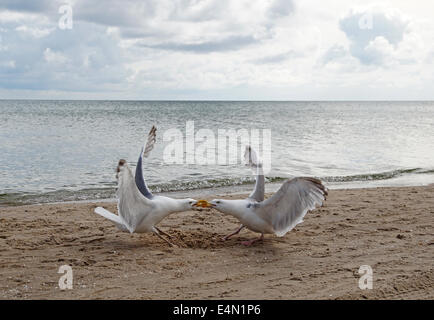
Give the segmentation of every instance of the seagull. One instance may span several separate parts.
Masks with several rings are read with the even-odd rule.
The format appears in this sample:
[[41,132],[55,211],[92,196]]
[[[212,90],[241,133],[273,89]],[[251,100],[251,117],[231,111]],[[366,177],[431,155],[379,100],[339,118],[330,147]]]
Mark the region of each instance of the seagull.
[[116,172],[116,176],[118,185],[116,194],[118,198],[118,215],[115,214],[101,207],[96,208],[94,212],[113,222],[121,231],[133,233],[141,233],[152,232],[173,247],[171,242],[161,235],[171,238],[171,236],[159,229],[156,225],[164,218],[172,213],[186,211],[192,209],[197,202],[195,199],[175,199],[163,196],[153,195],[150,191],[143,176],[142,165],[143,157],[147,158],[152,150],[156,141],[156,129],[154,125],[148,135],[146,144],[142,149],[138,161],[134,178],[130,168],[124,159],[119,160]]
[[247,199],[231,200],[215,199],[205,204],[203,199],[195,206],[212,207],[225,214],[231,215],[235,217],[241,222],[241,226],[234,232],[222,238],[223,242],[224,241],[237,234],[245,227],[253,231],[260,233],[260,237],[247,241],[243,241],[242,244],[249,246],[256,242],[264,239],[264,234],[274,234],[279,237],[283,236],[301,222],[308,211],[322,205],[328,195],[328,191],[319,179],[307,177],[299,177],[286,180],[278,191],[268,199],[264,200],[264,177],[262,165],[259,161],[255,151],[248,145],[244,155],[247,165],[256,170],[256,180],[254,189]]

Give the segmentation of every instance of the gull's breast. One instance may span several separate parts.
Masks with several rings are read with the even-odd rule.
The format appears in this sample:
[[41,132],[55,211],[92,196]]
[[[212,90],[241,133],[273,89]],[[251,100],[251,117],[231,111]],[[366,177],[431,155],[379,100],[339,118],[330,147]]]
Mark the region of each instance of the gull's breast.
[[245,215],[242,219],[240,219],[241,223],[251,230],[260,233],[265,233],[267,234],[274,233],[272,226],[260,217],[254,213],[250,213]]

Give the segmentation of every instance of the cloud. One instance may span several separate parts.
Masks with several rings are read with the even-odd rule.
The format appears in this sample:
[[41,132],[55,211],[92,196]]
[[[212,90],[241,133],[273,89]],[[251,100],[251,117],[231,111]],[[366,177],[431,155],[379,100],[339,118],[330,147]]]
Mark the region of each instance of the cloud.
[[283,0],[277,0],[273,2],[269,8],[268,14],[272,17],[274,18],[278,18],[285,17],[289,15],[294,12],[295,8],[294,3],[293,1]]
[[379,7],[375,7],[365,10],[353,10],[342,19],[339,22],[340,29],[344,32],[350,41],[350,53],[364,64],[381,64],[386,57],[384,54],[390,54],[403,40],[405,35],[408,31],[409,21],[397,10],[387,9]]
[[325,65],[331,62],[334,62],[342,59],[346,57],[348,53],[347,49],[343,46],[338,44],[336,44],[332,46],[322,55],[321,61],[322,65]]
[[96,1],[85,1],[81,0],[76,2],[73,7],[75,19],[89,23],[99,24],[105,26],[128,27],[133,27],[138,28],[145,27],[147,23],[155,13],[155,9],[156,3],[152,1],[142,1],[130,0],[118,1],[114,0]]
[[364,49],[364,56],[365,60],[372,64],[380,65],[384,65],[386,63],[385,59],[393,55],[394,47],[385,37],[381,36],[377,36],[374,40],[370,41],[368,45]]
[[219,41],[209,41],[198,43],[164,43],[153,45],[149,45],[143,44],[144,47],[167,50],[182,51],[201,53],[236,50],[255,43],[255,42],[259,41],[252,36],[230,36]]
[[16,64],[14,60],[10,60],[8,61],[4,61],[0,62],[0,67],[8,68],[10,69],[14,69],[16,66]]
[[[318,6],[314,0],[116,0],[95,1],[77,0],[0,1],[0,93],[5,97],[35,96],[56,97],[156,99],[227,98],[305,99],[337,96],[364,97],[369,87],[376,88],[375,93],[392,92],[395,85],[397,94],[402,94],[402,87],[408,85],[423,88],[422,92],[432,92],[432,67],[434,59],[434,23],[428,15],[433,6],[424,1],[418,11],[410,10],[410,6],[401,1],[382,7],[375,6],[374,0],[366,0],[367,9],[352,8],[356,1],[338,0],[325,6]],[[59,7],[66,3],[73,7],[73,30],[59,30]]]
[[253,63],[258,64],[278,64],[287,61],[287,60],[301,57],[301,55],[292,50],[278,54],[265,56],[252,60]]
[[49,90],[78,91],[88,91],[92,90],[103,91],[113,90],[121,86],[127,76],[124,64],[128,59],[124,58],[122,50],[118,46],[118,40],[115,35],[106,34],[104,27],[83,23],[75,26],[73,30],[62,30],[54,28],[51,32],[43,37],[34,37],[23,31],[30,30],[31,26],[10,27],[10,29],[3,33],[0,44],[7,44],[5,49],[0,51],[0,61],[14,61],[14,69],[8,68],[4,65],[0,65],[0,70],[3,75],[6,71],[8,76],[0,76],[0,87],[12,89]]
[[43,12],[52,11],[53,7],[57,9],[58,1],[42,0],[35,1],[21,0],[2,0],[0,3],[0,9],[4,9],[12,11],[27,12]]
[[62,54],[61,53],[52,51],[50,48],[46,48],[44,51],[44,58],[46,62],[51,63],[59,64],[66,63],[68,60],[68,58]]
[[46,36],[51,33],[54,29],[55,28],[45,28],[29,27],[26,25],[19,25],[21,26],[15,28],[15,30],[20,32],[28,34],[32,37],[37,38],[41,38]]
[[78,2],[74,9],[76,18],[83,21],[117,28],[122,39],[137,39],[129,44],[145,47],[166,50],[201,53],[239,50],[250,45],[273,37],[273,31],[278,17],[285,17],[294,11],[293,0],[277,0],[267,1],[259,0],[241,1],[219,0],[204,0],[200,1],[182,0],[135,1],[131,0],[121,2],[109,0],[102,3]]

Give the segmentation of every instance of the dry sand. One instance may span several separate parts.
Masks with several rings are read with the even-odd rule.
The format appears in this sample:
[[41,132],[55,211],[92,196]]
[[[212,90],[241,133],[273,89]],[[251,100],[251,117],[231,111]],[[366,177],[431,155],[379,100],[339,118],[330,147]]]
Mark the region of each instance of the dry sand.
[[[158,226],[174,236],[174,241],[180,247],[171,248],[153,234],[122,234],[108,221],[93,213],[96,203],[71,203],[0,208],[0,299],[63,299],[68,298],[91,299],[287,299],[434,299],[434,186],[424,187],[332,190],[324,207],[307,214],[305,221],[281,239],[267,234],[265,241],[246,248],[239,242],[258,235],[246,230],[225,243],[219,238],[238,227],[236,219],[214,211],[192,211],[171,215]],[[58,268],[66,264],[72,266],[74,279],[72,290],[61,291],[58,286]],[[360,290],[358,286],[360,265],[370,265],[373,270],[373,290]],[[110,210],[116,212],[115,203],[101,203]]]

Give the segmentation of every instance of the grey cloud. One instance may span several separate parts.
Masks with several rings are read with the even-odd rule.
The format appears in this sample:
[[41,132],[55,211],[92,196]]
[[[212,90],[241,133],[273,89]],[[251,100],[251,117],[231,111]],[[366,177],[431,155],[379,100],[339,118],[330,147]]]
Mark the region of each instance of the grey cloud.
[[[378,56],[379,53],[372,50],[366,50],[367,46],[378,37],[382,37],[395,47],[403,40],[404,34],[407,30],[408,26],[408,22],[403,19],[400,15],[396,14],[391,15],[381,11],[375,11],[371,12],[367,11],[362,13],[356,13],[352,12],[344,18],[339,21],[340,28],[346,35],[350,41],[350,53],[364,64],[381,64],[382,58]],[[360,27],[359,23],[365,17],[371,18],[372,24],[372,29],[367,25],[362,28]]]
[[[76,15],[77,19],[107,26],[138,28],[138,31],[143,31],[144,27],[148,28],[150,22],[160,14],[168,21],[175,21],[192,22],[214,20],[220,19],[224,12],[226,1],[204,1],[206,5],[198,10],[192,10],[194,2],[186,0],[171,1],[153,0],[146,0],[142,1],[134,0],[123,0],[125,1],[112,0],[98,1],[92,2],[81,0],[73,7]],[[159,6],[165,3],[169,5],[163,6],[164,10],[159,12]]]
[[150,19],[155,15],[156,3],[155,1],[144,1],[130,0],[118,1],[114,0],[96,1],[85,1],[81,0],[73,6],[75,19],[92,23],[99,24],[106,26],[123,27],[130,27],[141,28]]
[[[72,2],[74,25],[72,30],[60,30],[57,23],[60,16],[58,9],[69,0],[42,0],[38,1],[10,0],[0,0],[0,10],[9,10],[23,13],[24,18],[19,21],[10,20],[0,23],[0,88],[38,90],[89,91],[104,91],[117,86],[125,88],[134,73],[127,64],[143,58],[144,51],[152,56],[155,53],[143,48],[201,54],[212,52],[228,52],[259,44],[274,37],[273,29],[276,24],[275,20],[291,14],[294,10],[293,0],[275,0],[265,7],[259,2],[252,3],[253,9],[251,15],[241,15],[230,0],[191,1],[187,0],[149,0],[145,1],[133,0],[117,1],[113,0],[97,1],[76,0]],[[253,63],[259,64],[278,63],[292,57],[292,53],[288,52],[259,59]],[[28,31],[37,29],[49,31],[37,38]],[[119,32],[107,33],[107,27],[117,27]],[[138,39],[137,44],[133,41],[121,41],[125,39]],[[47,48],[51,58],[47,59]]]
[[163,43],[154,45],[142,44],[142,46],[150,48],[167,50],[172,51],[182,51],[199,53],[203,53],[223,51],[230,51],[239,49],[246,46],[251,45],[260,41],[252,36],[230,36],[221,40],[204,42],[191,44],[185,43]]
[[294,12],[295,8],[294,6],[294,2],[291,0],[275,0],[271,5],[269,9],[269,15],[272,17],[277,18],[286,16]]
[[343,46],[339,45],[334,45],[328,49],[322,57],[321,62],[324,65],[328,64],[327,63],[335,61],[345,57],[348,53],[346,49]]
[[[156,35],[157,31],[158,30],[150,29],[141,29],[137,28],[125,27],[120,30],[121,37],[125,39],[135,39],[146,38],[150,38]],[[160,31],[160,36],[161,34],[161,29]]]
[[[219,20],[227,14],[228,14],[228,8],[231,0],[219,0],[199,1],[195,3],[188,0],[181,0],[177,1],[173,1],[174,7],[169,16],[169,18],[178,21],[188,21],[192,22],[207,21]],[[196,8],[191,4],[203,4],[200,8]]]
[[2,0],[0,3],[0,8],[5,9],[12,11],[27,12],[45,12],[54,10],[58,10],[58,1],[42,0],[37,1],[21,0]]
[[[232,51],[260,42],[264,38],[272,38],[275,19],[286,16],[294,11],[294,0],[272,0],[259,16],[246,23],[244,19],[238,19],[239,13],[233,10],[233,2],[228,0],[212,0],[202,1],[180,0],[146,0],[142,1],[136,0],[117,1],[113,0],[97,1],[75,0],[73,4],[74,25],[84,22],[109,27],[118,27],[121,39],[139,39],[138,45],[156,49],[197,53]],[[39,1],[7,0],[2,4],[5,9],[27,11],[37,11],[49,17],[54,24],[59,17],[57,11],[63,0],[43,0]],[[197,26],[197,34],[183,34],[182,25],[189,31]],[[206,21],[210,22],[205,30],[200,28],[199,24]],[[257,33],[263,36],[257,37]]]
[[[236,17],[238,13],[229,11],[231,1],[225,0],[215,0],[194,2],[187,0],[170,1],[166,2],[149,0],[140,2],[132,0],[128,0],[120,3],[113,0],[108,0],[97,4],[81,1],[74,7],[75,18],[85,21],[110,26],[119,27],[121,37],[125,39],[139,39],[138,46],[164,50],[199,53],[230,51],[237,50],[261,41],[265,38],[271,38],[275,19],[289,14],[294,11],[293,0],[273,0],[268,8],[263,12],[264,16],[256,21],[252,20],[251,28],[245,28],[244,23],[230,17]],[[201,29],[198,24],[197,34],[181,40],[183,31],[181,26],[185,24],[187,28],[194,27],[197,22],[209,21],[215,28],[210,31]],[[268,33],[260,38],[254,36],[255,30]],[[208,34],[224,34],[220,38],[207,36]]]
[[[117,84],[123,83],[128,75],[122,64],[127,61],[117,44],[106,34],[101,26],[85,24],[75,24],[73,30],[63,30],[57,29],[44,38],[34,38],[23,35],[13,28],[9,29],[3,37],[3,43],[7,44],[7,50],[0,51],[0,61],[14,61],[14,67],[0,66],[0,88],[16,89],[43,90],[84,91],[89,90],[100,91]],[[62,58],[49,61],[44,54],[48,51],[53,55]]]
[[251,62],[255,64],[277,64],[285,61],[291,59],[301,57],[301,55],[296,53],[296,52],[291,50],[291,51],[286,52],[279,54],[267,56],[257,59],[252,60]]

